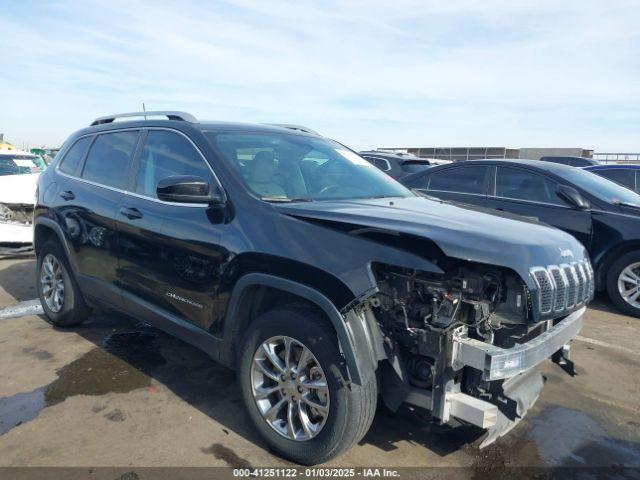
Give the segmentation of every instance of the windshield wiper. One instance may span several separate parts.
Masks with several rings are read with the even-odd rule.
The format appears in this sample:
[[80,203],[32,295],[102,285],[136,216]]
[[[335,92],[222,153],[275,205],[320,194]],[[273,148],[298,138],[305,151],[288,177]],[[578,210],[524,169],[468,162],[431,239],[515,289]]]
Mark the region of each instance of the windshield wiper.
[[285,197],[266,197],[262,196],[261,199],[268,202],[280,203],[303,202],[309,202],[314,201],[310,198],[300,197],[289,198]]

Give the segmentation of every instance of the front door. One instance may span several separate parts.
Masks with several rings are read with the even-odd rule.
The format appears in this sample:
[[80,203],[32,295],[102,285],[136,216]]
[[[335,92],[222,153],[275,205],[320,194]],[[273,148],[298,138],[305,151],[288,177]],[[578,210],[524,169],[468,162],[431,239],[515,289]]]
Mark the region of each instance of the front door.
[[157,198],[156,189],[159,181],[172,175],[194,175],[208,180],[212,186],[216,180],[204,158],[192,142],[180,132],[164,129],[149,129],[144,139],[128,193],[122,197],[117,214],[118,239],[120,263],[119,281],[125,293],[150,303],[155,307],[207,330],[215,330],[215,320],[220,316],[216,310],[215,303],[219,281],[220,265],[225,256],[219,246],[224,225],[222,212],[206,204],[187,204],[163,202]]

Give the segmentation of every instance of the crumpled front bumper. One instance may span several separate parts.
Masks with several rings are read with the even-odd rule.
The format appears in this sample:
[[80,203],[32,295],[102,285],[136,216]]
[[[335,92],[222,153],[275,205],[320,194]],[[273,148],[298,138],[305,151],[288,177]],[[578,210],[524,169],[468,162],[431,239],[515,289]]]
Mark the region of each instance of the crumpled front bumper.
[[469,366],[481,371],[483,380],[490,381],[510,378],[529,370],[548,358],[576,337],[583,325],[583,316],[587,307],[583,307],[569,315],[543,333],[528,342],[506,349],[467,337],[463,334],[454,335],[452,366],[456,371],[464,366]]
[[582,326],[586,307],[582,307],[528,342],[505,349],[467,337],[462,333],[454,335],[454,343],[452,355],[452,369],[457,370],[467,366],[481,371],[483,380],[500,382],[500,401],[494,403],[465,394],[458,389],[452,389],[446,392],[443,421],[449,421],[452,417],[488,429],[488,434],[479,447],[483,448],[492,443],[515,427],[537,400],[544,384],[544,380],[540,372],[536,371],[535,367],[561,349],[577,336]]

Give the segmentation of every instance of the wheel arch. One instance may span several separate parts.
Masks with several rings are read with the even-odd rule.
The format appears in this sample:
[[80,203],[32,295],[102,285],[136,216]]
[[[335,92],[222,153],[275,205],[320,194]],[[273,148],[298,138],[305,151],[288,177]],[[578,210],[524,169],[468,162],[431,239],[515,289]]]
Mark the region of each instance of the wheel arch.
[[74,270],[76,269],[75,258],[72,256],[70,248],[64,233],[60,225],[50,218],[40,217],[35,220],[33,244],[34,246],[34,251],[37,257],[42,246],[49,240],[55,239],[62,245],[68,261]]
[[358,317],[351,311],[345,315],[341,314],[333,303],[319,291],[306,285],[284,278],[262,273],[248,273],[239,279],[231,294],[224,323],[223,334],[224,341],[221,353],[221,362],[233,366],[236,361],[238,343],[243,333],[257,316],[275,306],[294,303],[305,303],[323,313],[335,331],[341,351],[344,357],[349,378],[354,384],[363,385],[375,374],[376,362],[368,360],[373,356],[369,342],[371,336],[365,323],[356,321]]
[[616,260],[622,256],[637,250],[640,251],[640,240],[634,240],[621,243],[610,249],[597,258],[595,260],[594,268],[596,272],[596,284],[598,291],[606,290],[606,278],[609,266]]

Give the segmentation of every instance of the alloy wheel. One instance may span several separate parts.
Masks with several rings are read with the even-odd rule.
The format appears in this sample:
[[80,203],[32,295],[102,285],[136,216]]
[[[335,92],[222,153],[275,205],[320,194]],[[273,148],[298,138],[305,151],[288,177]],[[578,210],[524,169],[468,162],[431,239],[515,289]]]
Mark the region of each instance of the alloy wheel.
[[623,299],[633,307],[639,309],[640,309],[640,262],[636,262],[629,265],[622,270],[618,278],[618,291]]
[[43,298],[47,306],[52,312],[57,313],[62,309],[64,301],[64,280],[61,263],[54,255],[49,253],[44,258],[42,262],[40,277],[41,289]]
[[260,413],[269,426],[285,438],[297,441],[305,441],[315,437],[322,429],[328,417],[329,411],[329,390],[325,374],[317,359],[307,347],[296,339],[286,336],[275,336],[264,341],[254,353],[251,370],[251,384],[253,397]]

